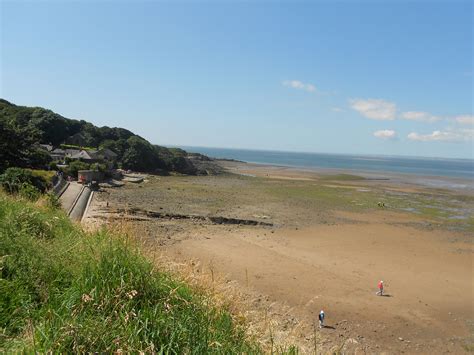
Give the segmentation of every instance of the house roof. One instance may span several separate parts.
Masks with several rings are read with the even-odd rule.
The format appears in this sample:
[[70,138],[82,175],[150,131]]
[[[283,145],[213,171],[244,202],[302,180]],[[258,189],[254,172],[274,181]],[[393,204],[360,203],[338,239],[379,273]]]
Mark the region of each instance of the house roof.
[[76,154],[80,152],[82,150],[76,149],[65,149],[65,154],[70,157],[71,157]]
[[51,152],[53,150],[53,146],[49,144],[40,144],[39,146],[44,149],[48,151],[49,152]]
[[85,159],[87,160],[92,159],[90,155],[89,155],[87,151],[83,150],[80,151],[76,153],[71,155],[71,158],[74,159]]
[[102,156],[95,150],[82,150],[70,156],[72,159],[76,159],[93,160],[98,160],[102,159]]

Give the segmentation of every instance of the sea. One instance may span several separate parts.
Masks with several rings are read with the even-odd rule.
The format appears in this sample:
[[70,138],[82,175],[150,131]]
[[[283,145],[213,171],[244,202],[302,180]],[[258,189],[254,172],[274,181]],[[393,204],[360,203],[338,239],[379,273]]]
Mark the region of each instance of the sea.
[[276,151],[219,148],[197,147],[181,147],[190,152],[201,153],[213,158],[231,159],[253,163],[309,169],[315,170],[328,169],[348,170],[360,172],[391,173],[411,174],[424,177],[442,177],[462,179],[466,184],[474,186],[474,159],[457,159],[391,156],[313,153],[307,153]]

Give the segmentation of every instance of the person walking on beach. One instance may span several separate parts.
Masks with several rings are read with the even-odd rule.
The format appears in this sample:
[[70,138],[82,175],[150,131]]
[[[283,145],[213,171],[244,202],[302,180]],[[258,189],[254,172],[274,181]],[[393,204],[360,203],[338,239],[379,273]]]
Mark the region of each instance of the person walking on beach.
[[381,279],[381,281],[379,281],[378,286],[379,291],[375,294],[382,296],[383,296],[384,283]]
[[323,328],[324,326],[324,322],[325,314],[323,310],[321,310],[318,317],[319,319],[319,328]]

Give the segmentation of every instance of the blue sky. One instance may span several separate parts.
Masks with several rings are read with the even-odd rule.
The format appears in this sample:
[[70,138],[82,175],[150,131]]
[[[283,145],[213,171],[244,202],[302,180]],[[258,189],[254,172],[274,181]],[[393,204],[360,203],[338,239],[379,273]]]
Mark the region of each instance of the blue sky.
[[84,1],[1,1],[1,77],[0,96],[16,104],[49,108],[67,117],[88,120],[97,125],[119,126],[127,128],[157,144],[343,153],[406,155],[473,158],[473,7],[470,1],[368,1],[258,2]]

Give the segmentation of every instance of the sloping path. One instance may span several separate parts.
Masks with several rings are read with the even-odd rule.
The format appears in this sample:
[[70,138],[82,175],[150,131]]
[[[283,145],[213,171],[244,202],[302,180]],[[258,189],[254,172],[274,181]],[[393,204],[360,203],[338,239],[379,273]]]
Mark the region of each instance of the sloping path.
[[70,210],[77,196],[80,192],[82,188],[82,185],[77,183],[78,182],[70,182],[69,186],[67,188],[61,196],[60,199],[61,204],[64,210],[67,212]]
[[71,210],[69,215],[72,220],[75,221],[81,221],[83,215],[87,207],[88,202],[91,197],[92,191],[89,187],[83,187],[85,188],[81,190],[80,194],[77,199]]

